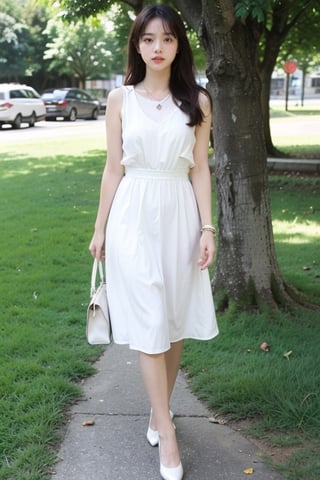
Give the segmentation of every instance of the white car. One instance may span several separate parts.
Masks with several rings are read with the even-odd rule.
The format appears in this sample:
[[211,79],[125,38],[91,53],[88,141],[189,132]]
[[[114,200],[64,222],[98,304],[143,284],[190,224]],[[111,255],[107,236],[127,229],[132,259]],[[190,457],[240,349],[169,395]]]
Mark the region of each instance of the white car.
[[34,123],[45,119],[46,110],[43,102],[38,92],[29,86],[17,84],[0,84],[0,129],[3,124],[11,124],[13,128],[19,129],[23,122],[28,123],[30,127],[34,127]]

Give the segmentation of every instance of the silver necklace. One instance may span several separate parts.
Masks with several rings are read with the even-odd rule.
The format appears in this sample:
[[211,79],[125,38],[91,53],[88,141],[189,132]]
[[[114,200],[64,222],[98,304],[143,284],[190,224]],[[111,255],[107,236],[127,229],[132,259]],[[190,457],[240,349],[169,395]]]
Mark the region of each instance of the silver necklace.
[[145,86],[143,81],[142,87],[143,85],[143,88],[148,95],[153,101],[157,102],[156,109],[161,110],[164,103],[168,100],[171,95],[170,91],[169,94],[160,101],[155,98],[154,97],[152,93],[153,92],[148,91]]

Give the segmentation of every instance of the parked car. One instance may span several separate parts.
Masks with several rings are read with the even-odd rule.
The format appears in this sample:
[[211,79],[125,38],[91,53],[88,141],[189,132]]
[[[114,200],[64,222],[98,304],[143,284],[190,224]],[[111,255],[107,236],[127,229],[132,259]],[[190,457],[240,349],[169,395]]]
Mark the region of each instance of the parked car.
[[74,121],[78,118],[97,120],[99,113],[100,105],[98,100],[91,97],[86,91],[75,88],[58,88],[56,89],[50,89],[45,91],[42,96],[42,100],[44,101],[46,109],[46,120],[54,120],[62,116],[65,120]]
[[28,123],[30,127],[34,126],[36,121],[37,122],[45,119],[45,106],[38,92],[29,86],[17,84],[10,84],[4,83],[0,85],[0,128],[5,124],[11,124],[13,128],[19,129],[23,122]]
[[104,113],[106,111],[106,107],[108,94],[109,93],[107,89],[103,88],[88,88],[90,89],[86,89],[87,93],[88,93],[95,98],[97,98],[99,100],[100,106],[100,113]]

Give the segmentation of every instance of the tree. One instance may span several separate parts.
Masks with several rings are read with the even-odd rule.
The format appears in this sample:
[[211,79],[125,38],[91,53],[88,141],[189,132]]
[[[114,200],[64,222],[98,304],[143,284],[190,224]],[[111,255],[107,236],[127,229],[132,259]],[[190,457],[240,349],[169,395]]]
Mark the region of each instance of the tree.
[[[50,59],[49,70],[55,70],[77,79],[80,85],[84,88],[86,79],[110,78],[114,74],[124,72],[126,56],[125,52],[127,35],[132,21],[129,17],[126,7],[114,4],[107,14],[99,14],[95,17],[75,19],[67,23],[60,18],[55,18],[49,21],[46,31],[50,38],[43,58]],[[118,28],[113,28],[116,21]]]
[[29,82],[32,78],[32,83],[37,88],[45,81],[46,73],[46,67],[43,57],[43,52],[46,39],[43,33],[49,15],[48,8],[44,5],[34,5],[33,0],[0,0],[0,44],[1,48],[0,59],[0,80],[5,81],[12,81]]
[[262,42],[262,46],[258,70],[261,83],[261,100],[264,124],[264,134],[266,142],[267,153],[271,156],[281,156],[281,152],[276,149],[273,144],[270,130],[269,101],[271,81],[271,77],[277,61],[281,47],[290,35],[292,38],[296,32],[300,32],[300,37],[308,38],[310,45],[318,44],[319,50],[319,29],[317,26],[319,19],[320,5],[318,0],[306,0],[294,1],[290,0],[282,1],[273,0],[272,10],[268,9],[265,14],[263,24],[263,30],[259,37]]
[[[294,303],[298,298],[293,288],[286,284],[281,275],[275,254],[268,187],[265,117],[265,104],[269,104],[270,79],[280,46],[287,31],[295,25],[312,2],[282,1],[263,2],[252,0],[235,2],[231,0],[203,0],[197,16],[195,11],[196,5],[190,0],[175,0],[189,22],[198,17],[198,28],[206,51],[209,88],[214,100],[214,126],[213,130],[216,162],[216,175],[219,210],[219,246],[214,284],[215,291],[220,291],[224,304],[228,305],[230,301],[245,306],[255,305],[261,308]],[[191,4],[193,10],[191,19],[188,9]]]
[[123,2],[115,0],[58,0],[57,4],[60,4],[63,9],[63,17],[69,21],[73,21],[80,18],[86,18],[92,15],[96,15],[107,10],[112,4],[117,3],[124,3],[128,5],[137,14],[142,8],[144,4],[144,0],[127,0]]
[[49,70],[57,69],[60,73],[70,74],[78,79],[80,87],[84,88],[86,79],[93,78],[107,78],[110,73],[108,61],[111,57],[111,52],[107,48],[105,40],[106,32],[102,25],[95,25],[90,20],[74,22],[68,25],[61,21],[54,19],[49,22],[47,30],[50,39],[47,45],[47,49],[44,54],[44,58],[50,60]]
[[15,81],[25,72],[26,68],[25,56],[27,48],[26,43],[24,40],[26,36],[26,29],[25,25],[18,21],[13,17],[5,13],[0,13],[0,79],[3,81]]
[[19,15],[21,15],[28,29],[28,47],[27,66],[23,81],[31,82],[34,86],[41,91],[45,86],[48,79],[48,63],[43,57],[46,44],[48,40],[45,30],[51,14],[53,14],[45,3],[38,0],[36,3],[32,0],[21,0],[22,6]]
[[[297,299],[296,293],[282,278],[277,262],[274,245],[268,187],[265,117],[266,113],[262,107],[263,99],[269,96],[271,74],[281,45],[287,33],[311,5],[313,1],[271,0],[203,0],[199,3],[192,0],[174,0],[174,4],[182,13],[187,22],[198,32],[206,51],[208,86],[213,98],[214,108],[213,132],[215,149],[215,165],[219,210],[218,216],[219,236],[219,245],[216,270],[213,285],[215,293],[219,292],[222,306],[227,306],[231,303],[243,308],[255,306],[261,309],[293,304]],[[84,9],[89,8],[92,0],[79,1]],[[70,4],[70,0],[65,0],[65,4]]]

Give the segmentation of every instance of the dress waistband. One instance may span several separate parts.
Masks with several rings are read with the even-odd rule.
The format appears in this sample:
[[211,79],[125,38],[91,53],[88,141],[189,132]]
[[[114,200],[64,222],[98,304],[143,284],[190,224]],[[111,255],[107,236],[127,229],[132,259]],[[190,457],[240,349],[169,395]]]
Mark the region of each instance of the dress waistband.
[[165,180],[172,179],[188,179],[188,170],[184,169],[173,170],[149,169],[130,167],[126,167],[125,174],[127,177],[142,178],[165,179]]

